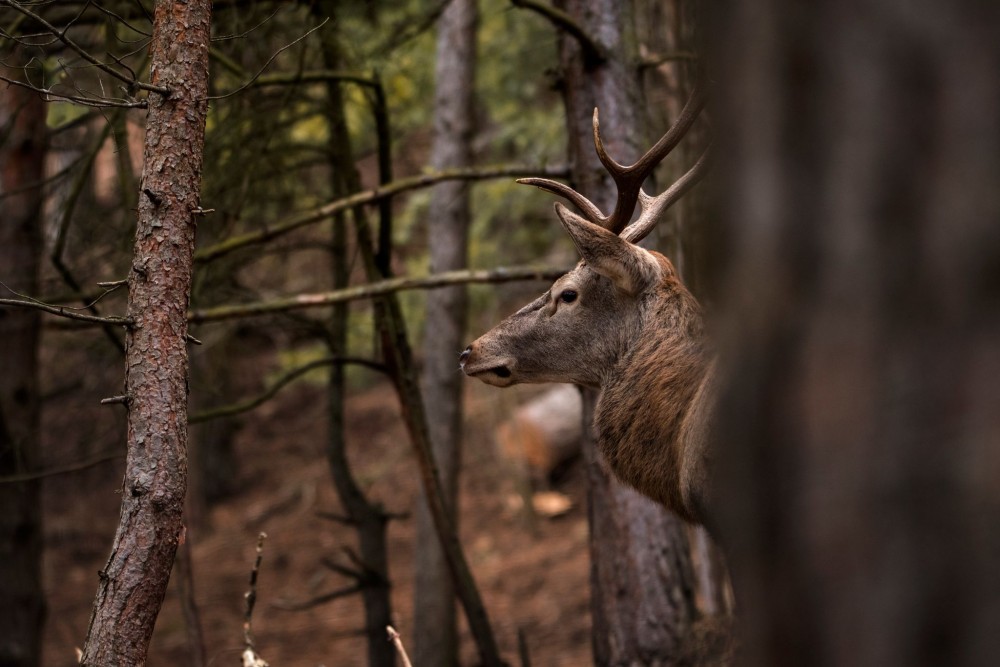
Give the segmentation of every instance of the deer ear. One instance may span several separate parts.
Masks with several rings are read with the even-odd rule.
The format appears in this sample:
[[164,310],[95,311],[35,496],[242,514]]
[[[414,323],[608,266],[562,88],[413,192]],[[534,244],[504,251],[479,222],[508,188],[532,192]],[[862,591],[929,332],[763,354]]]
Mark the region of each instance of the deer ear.
[[561,222],[572,238],[582,258],[598,273],[608,278],[621,290],[633,296],[655,280],[657,269],[655,263],[645,250],[634,245],[608,230],[586,220],[560,203],[555,203],[555,210]]

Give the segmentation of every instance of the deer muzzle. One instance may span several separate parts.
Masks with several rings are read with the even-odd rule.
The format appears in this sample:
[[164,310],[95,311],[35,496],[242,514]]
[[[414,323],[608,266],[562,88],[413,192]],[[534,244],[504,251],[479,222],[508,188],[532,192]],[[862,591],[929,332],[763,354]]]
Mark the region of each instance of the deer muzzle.
[[459,355],[460,367],[465,374],[478,379],[487,384],[500,387],[510,386],[514,381],[512,369],[513,359],[505,357],[499,357],[481,353],[474,342]]

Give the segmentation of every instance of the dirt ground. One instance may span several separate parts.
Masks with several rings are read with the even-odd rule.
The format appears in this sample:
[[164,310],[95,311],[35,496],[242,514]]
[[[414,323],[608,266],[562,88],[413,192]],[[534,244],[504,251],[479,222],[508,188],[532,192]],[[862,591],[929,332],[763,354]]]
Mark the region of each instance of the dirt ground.
[[[321,558],[342,558],[343,548],[356,544],[352,529],[319,517],[322,511],[340,511],[322,452],[324,437],[323,396],[319,388],[299,383],[246,417],[237,439],[239,493],[209,510],[205,528],[190,532],[195,593],[210,666],[238,664],[242,641],[243,600],[259,531],[268,533],[253,623],[258,651],[272,666],[365,665],[360,598],[341,599],[303,611],[281,611],[279,603],[303,601],[348,583],[321,564]],[[572,500],[572,510],[556,518],[531,520],[517,505],[519,482],[495,455],[491,427],[528,394],[501,391],[469,383],[467,436],[460,501],[462,541],[486,605],[503,654],[514,665],[517,661],[517,631],[524,631],[534,665],[542,667],[590,665],[586,510],[580,466],[572,467],[557,489]],[[48,479],[45,484],[46,549],[44,567],[48,604],[44,664],[51,667],[75,665],[75,648],[83,644],[98,574],[108,554],[117,519],[123,461],[119,459],[89,469]],[[351,397],[348,412],[351,456],[355,475],[369,494],[395,513],[411,512],[420,482],[391,387],[382,383]],[[389,532],[395,623],[405,643],[411,643],[413,520],[392,521]],[[155,632],[148,665],[188,665],[187,626],[182,615],[175,571]],[[475,649],[463,625],[461,664],[476,665]],[[115,429],[107,426],[94,437],[113,437]]]

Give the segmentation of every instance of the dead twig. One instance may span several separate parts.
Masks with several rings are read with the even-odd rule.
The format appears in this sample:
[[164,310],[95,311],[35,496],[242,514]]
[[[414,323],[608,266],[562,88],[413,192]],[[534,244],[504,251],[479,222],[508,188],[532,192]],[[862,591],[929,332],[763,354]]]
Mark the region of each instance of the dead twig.
[[267,536],[265,532],[259,532],[256,550],[256,558],[251,571],[248,591],[244,595],[246,601],[243,627],[244,643],[244,650],[242,654],[242,662],[244,667],[268,667],[268,663],[261,658],[256,652],[252,634],[252,616],[257,597],[257,580],[262,559],[264,542]]
[[409,659],[401,640],[399,633],[391,626],[387,626],[387,632],[389,640],[393,643],[400,656],[403,666],[404,667],[412,667],[412,664]]

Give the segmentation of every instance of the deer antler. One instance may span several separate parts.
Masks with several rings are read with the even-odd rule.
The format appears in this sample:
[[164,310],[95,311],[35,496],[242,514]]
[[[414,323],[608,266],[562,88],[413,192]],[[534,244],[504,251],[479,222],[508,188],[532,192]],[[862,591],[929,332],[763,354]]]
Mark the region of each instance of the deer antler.
[[[518,179],[518,183],[533,185],[563,197],[576,205],[586,219],[620,235],[634,243],[646,236],[655,224],[660,215],[703,176],[707,163],[707,151],[689,171],[658,197],[651,197],[642,192],[642,184],[655,168],[678,144],[696,120],[705,103],[705,94],[702,86],[698,85],[675,122],[652,148],[631,166],[621,165],[607,154],[600,136],[598,109],[594,109],[593,124],[595,148],[600,161],[616,183],[617,197],[614,211],[609,215],[604,215],[599,208],[583,195],[562,183],[548,179],[536,178]],[[639,219],[628,225],[637,203],[643,209]]]

